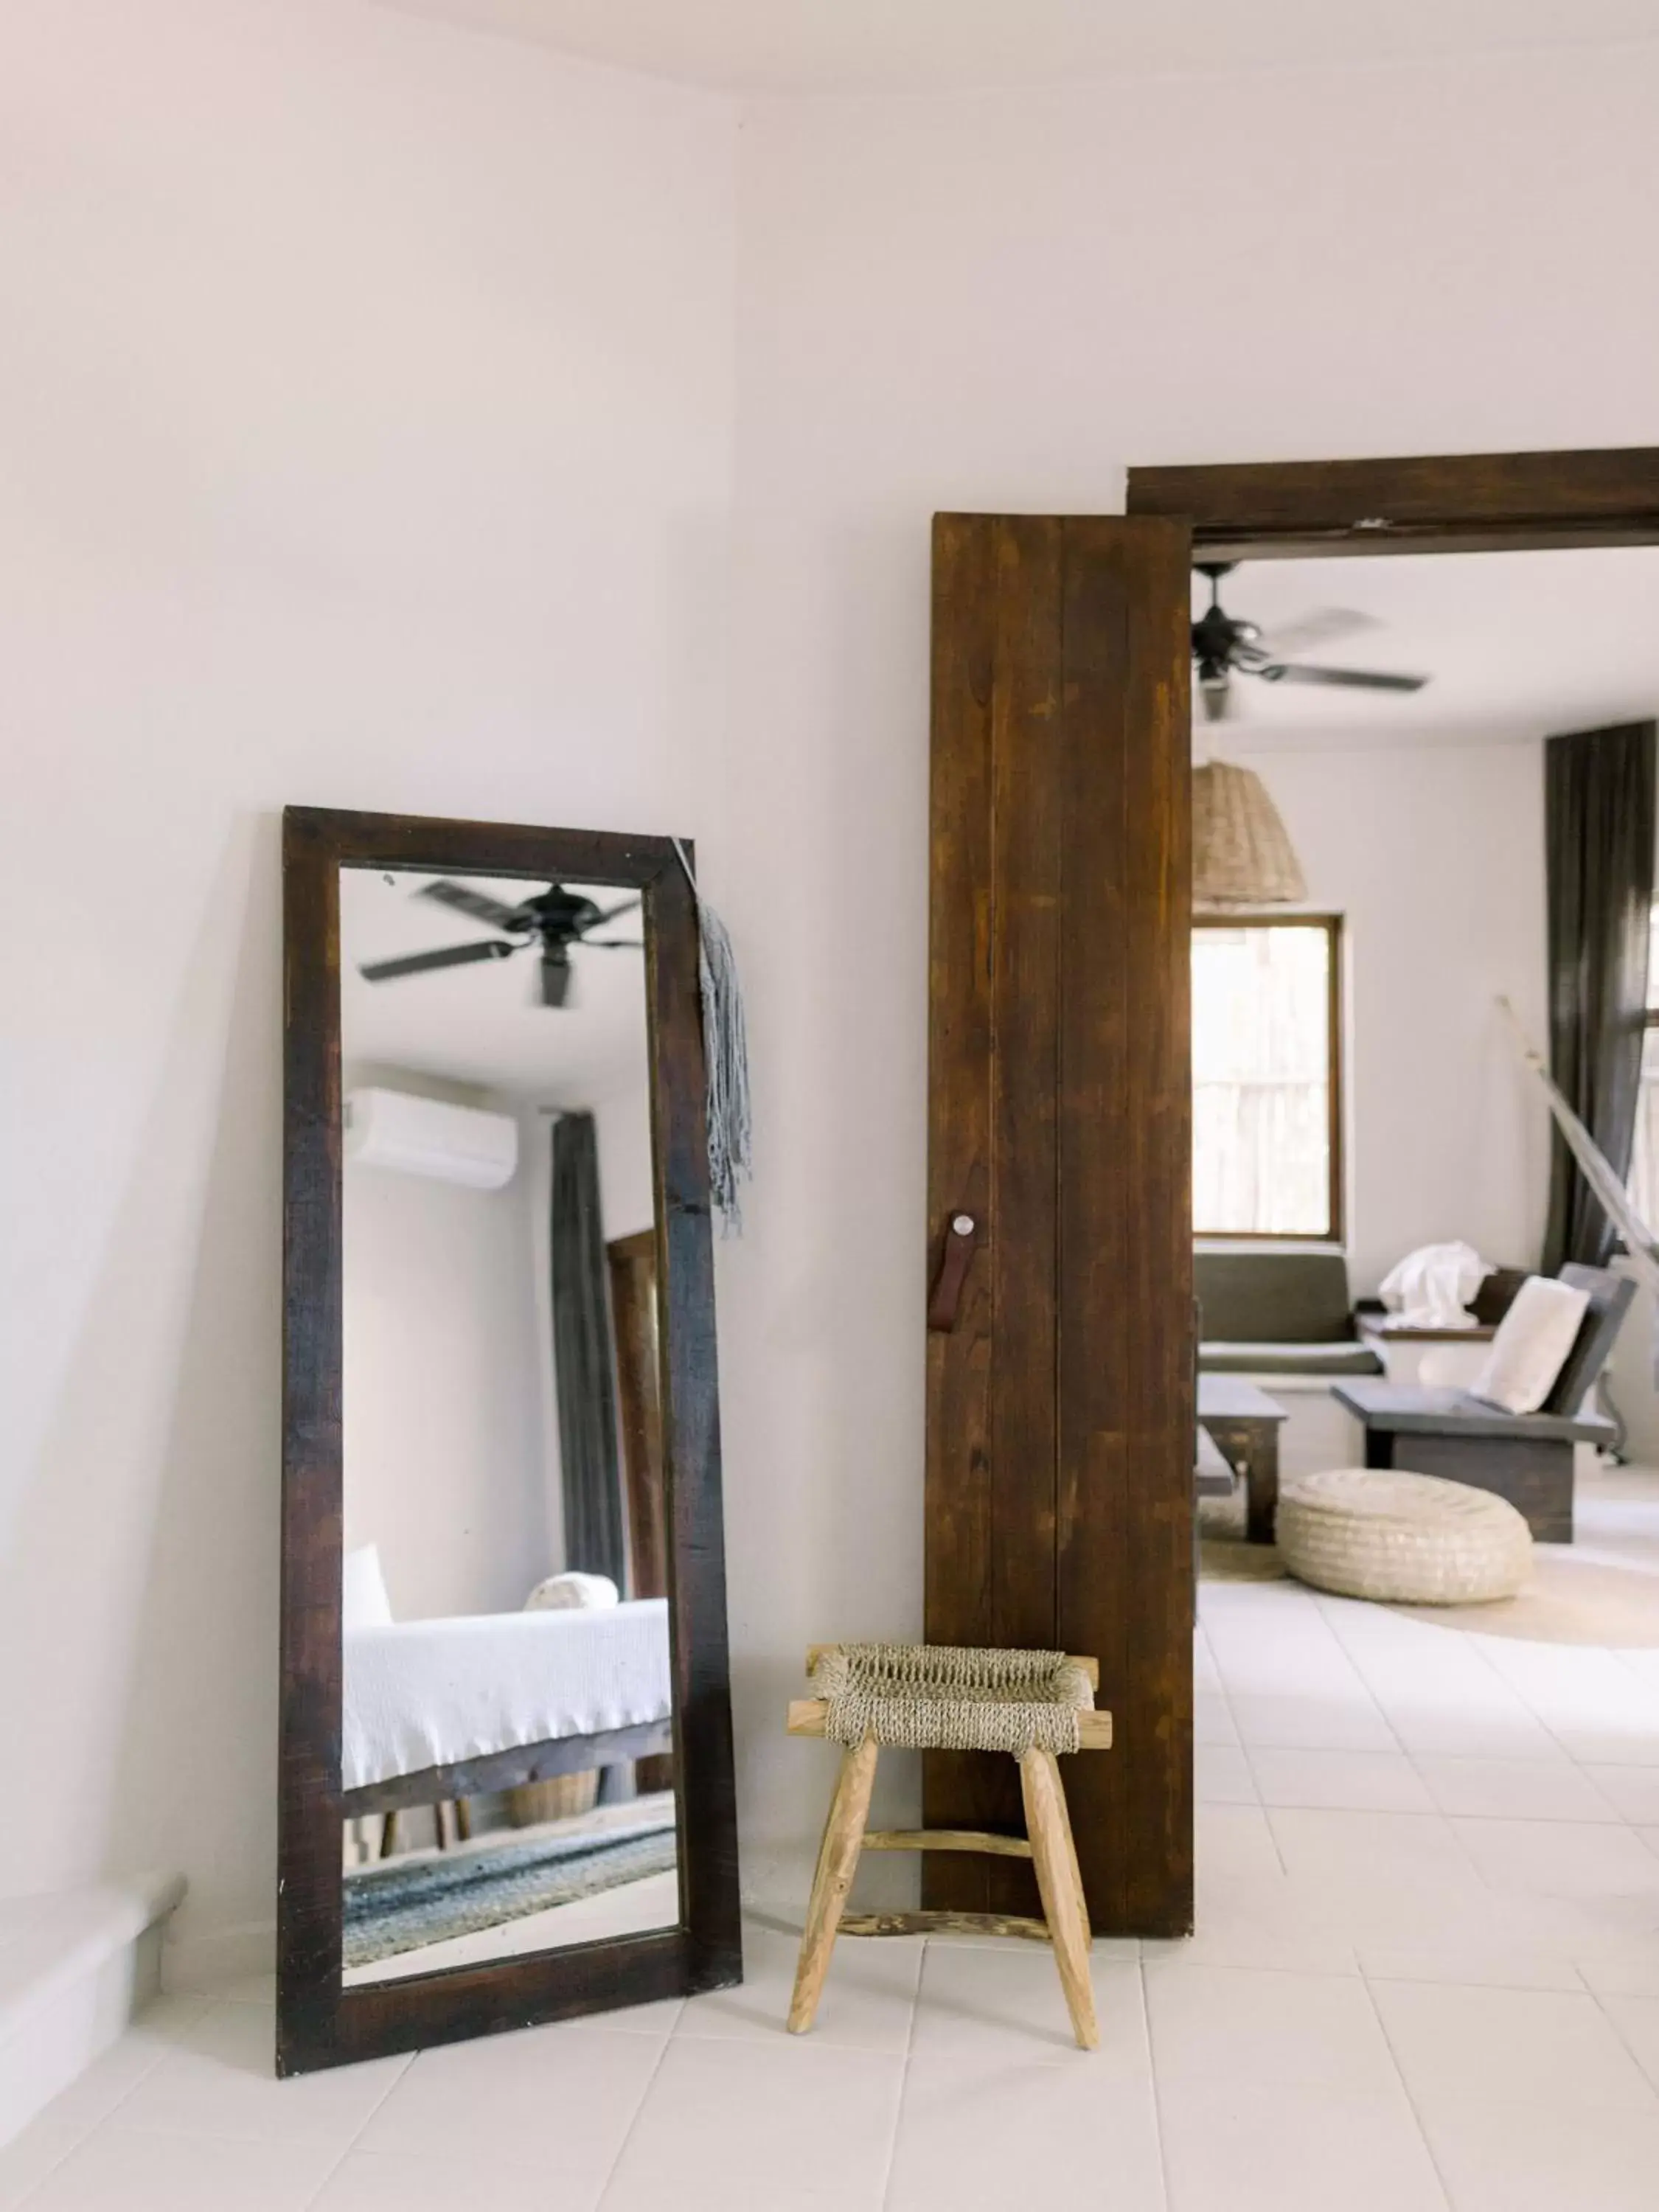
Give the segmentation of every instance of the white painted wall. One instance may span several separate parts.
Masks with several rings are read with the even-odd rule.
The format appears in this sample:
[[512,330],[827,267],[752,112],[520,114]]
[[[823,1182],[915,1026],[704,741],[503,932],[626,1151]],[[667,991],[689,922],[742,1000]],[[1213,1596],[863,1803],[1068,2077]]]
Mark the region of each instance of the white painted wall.
[[377,1543],[395,1617],[402,1620],[520,1608],[534,1584],[562,1563],[557,1433],[547,1426],[550,1351],[535,1296],[533,1175],[524,1156],[514,1180],[501,1190],[480,1190],[348,1161],[344,1176],[343,1301],[345,1543]]
[[1659,49],[1547,53],[1371,71],[1291,70],[1005,94],[758,102],[745,112],[742,179],[735,705],[726,830],[703,854],[744,956],[756,1054],[759,1176],[749,1239],[721,1255],[726,1487],[747,1884],[798,1903],[808,1837],[829,1784],[822,1751],[778,1736],[810,1638],[919,1631],[921,1596],[928,519],[939,507],[1103,512],[1121,507],[1126,465],[1650,442],[1659,438],[1659,295],[1630,275],[1649,265],[1659,173]]
[[608,1243],[653,1227],[655,1215],[649,1092],[646,1080],[593,1101],[604,1235]]
[[1355,1295],[1372,1295],[1394,1262],[1421,1244],[1462,1237],[1497,1264],[1536,1266],[1541,1248],[1549,1169],[1547,1110],[1493,1003],[1505,993],[1535,1039],[1547,1036],[1547,957],[1542,748],[1536,743],[1246,750],[1228,738],[1219,750],[1262,775],[1285,822],[1308,879],[1310,908],[1344,915],[1346,1126],[1349,1272]]
[[278,809],[289,801],[700,835],[709,813],[709,746],[724,714],[725,582],[732,456],[734,161],[728,105],[342,0],[59,0],[0,15],[0,292],[10,304],[0,369],[0,696],[12,833],[0,882],[10,1137],[3,1148],[4,1476],[0,1492],[0,1658],[6,1770],[30,1774],[30,1813],[0,1841],[0,1890],[54,1887],[121,1863],[184,1866],[189,1939],[271,1920],[274,1887],[280,1139]]
[[749,1237],[720,1251],[732,1611],[746,1886],[797,1905],[832,1762],[780,1733],[808,1639],[921,1625],[927,518],[939,506],[1112,510],[1126,463],[1652,441],[1659,295],[1644,283],[1659,166],[1656,52],[1546,52],[1367,73],[1291,71],[1016,94],[758,103],[744,114],[738,186],[732,719],[722,754],[726,500],[732,486],[733,190],[726,106],[340,0],[64,0],[0,18],[0,284],[15,313],[0,358],[0,705],[21,823],[2,882],[15,1139],[6,1148],[8,1429],[0,1669],[16,1682],[55,1654],[54,1695],[7,1715],[7,1763],[38,1778],[0,1877],[12,1889],[75,1879],[112,1850],[188,1866],[198,1929],[268,1917],[272,1869],[278,1120],[276,808],[288,799],[698,832],[708,884],[737,933],[749,996],[760,1136]]

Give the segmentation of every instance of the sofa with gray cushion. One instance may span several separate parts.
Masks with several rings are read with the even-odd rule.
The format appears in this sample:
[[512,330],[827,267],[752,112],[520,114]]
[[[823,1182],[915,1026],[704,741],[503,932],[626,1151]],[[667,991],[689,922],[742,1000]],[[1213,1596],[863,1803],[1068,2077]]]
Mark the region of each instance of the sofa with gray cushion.
[[1315,1382],[1382,1374],[1382,1360],[1359,1337],[1343,1253],[1331,1247],[1231,1246],[1195,1251],[1195,1286],[1200,1315],[1200,1371],[1300,1377]]

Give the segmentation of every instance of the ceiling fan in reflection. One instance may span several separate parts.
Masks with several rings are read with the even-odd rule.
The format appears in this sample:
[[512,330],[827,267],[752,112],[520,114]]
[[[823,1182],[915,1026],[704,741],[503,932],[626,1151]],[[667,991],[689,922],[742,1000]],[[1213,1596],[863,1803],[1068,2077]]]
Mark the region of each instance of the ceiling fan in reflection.
[[641,904],[635,896],[606,910],[556,884],[514,908],[453,880],[441,879],[422,885],[415,896],[432,899],[502,933],[495,938],[360,965],[360,973],[372,983],[460,965],[502,960],[533,946],[539,946],[539,1003],[552,1010],[568,1006],[573,975],[569,954],[574,945],[596,950],[641,949],[641,940],[601,940],[589,933]]
[[1206,720],[1221,720],[1237,712],[1231,685],[1233,675],[1249,675],[1263,681],[1408,693],[1423,689],[1429,677],[1334,667],[1291,661],[1285,655],[1369,626],[1371,618],[1344,609],[1321,609],[1267,639],[1257,624],[1230,617],[1219,604],[1220,580],[1237,564],[1231,562],[1202,562],[1196,565],[1211,583],[1211,605],[1191,627],[1191,646],[1200,696]]

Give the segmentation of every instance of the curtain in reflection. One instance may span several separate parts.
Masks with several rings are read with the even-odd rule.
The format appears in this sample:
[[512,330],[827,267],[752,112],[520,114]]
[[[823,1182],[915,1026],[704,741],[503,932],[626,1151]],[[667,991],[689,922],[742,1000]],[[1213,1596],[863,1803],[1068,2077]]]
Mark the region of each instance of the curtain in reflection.
[[563,1114],[553,1125],[550,1215],[550,1282],[566,1568],[609,1576],[622,1590],[626,1588],[626,1557],[613,1379],[614,1362],[599,1190],[595,1123],[590,1113]]
[[[1648,983],[1649,937],[1655,878],[1655,723],[1644,722],[1552,738],[1545,746],[1551,1073],[1620,1179],[1629,1175],[1641,1075]],[[1549,1212],[1543,1266],[1552,1274],[1568,1261],[1605,1266],[1613,1251],[1617,1234],[1557,1132],[1553,1136]]]

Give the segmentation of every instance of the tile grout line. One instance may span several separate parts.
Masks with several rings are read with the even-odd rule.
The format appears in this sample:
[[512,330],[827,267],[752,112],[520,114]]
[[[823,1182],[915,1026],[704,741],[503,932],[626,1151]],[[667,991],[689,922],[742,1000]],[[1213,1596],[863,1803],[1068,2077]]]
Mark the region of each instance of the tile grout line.
[[[1220,1697],[1250,1778],[1255,1808],[1261,1812],[1281,1876],[1289,1880],[1289,1870],[1284,1860],[1282,1850],[1262,1796],[1249,1746],[1246,1741],[1232,1705],[1224,1669],[1211,1643],[1206,1628],[1205,1633],[1206,1645],[1215,1674]],[[1194,1935],[1196,1935],[1196,1901],[1194,1897]],[[1196,1626],[1203,1628],[1201,1611]],[[1201,1607],[1201,1577],[1199,1601]],[[1194,1826],[1196,1826],[1196,1802],[1194,1807]]]
[[1155,2137],[1157,2142],[1159,2175],[1164,2212],[1168,2212],[1173,2200],[1159,2075],[1153,2040],[1146,1982],[1146,1962],[1143,1955],[1137,1963],[1141,2021],[1147,2054]]
[[304,2212],[311,2212],[337,2173],[356,2149],[368,2126],[392,2094],[412,2070],[422,2054],[418,2049],[408,2054],[405,2063],[398,2069],[380,2094],[368,2108],[314,2191],[306,2198]]
[[[1357,1682],[1364,1700],[1399,1754],[1409,1756],[1385,1709],[1353,1654],[1318,1607],[1316,1595],[1316,1610],[1323,1629]],[[1296,1745],[1251,1745],[1244,1736],[1231,1706],[1231,1692],[1228,1690],[1224,1667],[1218,1658],[1215,1665],[1230,1716],[1255,1780],[1253,1749],[1308,1752],[1339,1752],[1357,1750],[1357,1747]],[[1277,1694],[1257,1692],[1245,1694]]]
[[884,2171],[882,2178],[879,2203],[883,2212],[889,2212],[896,2159],[897,2139],[902,2122],[915,2041],[921,1987],[930,1943],[926,1937],[919,1948],[916,1978],[908,2023],[904,2050],[901,2057],[899,2090]]
[[[128,2098],[133,2096],[141,2084],[149,2080],[166,2056],[166,2046],[161,2046],[149,2064],[140,2070],[128,2083],[107,2112],[100,2112],[83,2135],[79,2135],[70,2143],[64,2143],[64,2148],[59,2157],[56,2157],[38,2180],[31,2182],[18,2200],[18,2212],[24,2212],[24,2209],[45,2189],[53,2177],[75,2156],[77,2150],[84,2150],[84,2147],[115,2118]],[[32,2119],[28,2126],[33,2126],[38,2119],[45,2119],[47,2111],[51,2111],[51,2106],[46,2106],[40,2112],[35,2112],[35,2119]],[[143,2016],[143,2013],[137,2013],[137,2017],[131,2021],[122,2033],[128,2033]],[[64,2095],[64,2089],[57,2094]],[[111,2044],[111,2048],[118,2048],[114,2044]],[[53,2104],[58,2100],[53,2096]]]
[[1648,2082],[1654,2097],[1656,2106],[1659,2106],[1659,2080],[1656,2080],[1618,2020],[1608,2008],[1604,1993],[1584,1984],[1588,1993],[1644,2080]]
[[[1478,1640],[1478,1631],[1458,1629],[1451,1632],[1465,1650],[1471,1651],[1486,1671],[1522,1708],[1527,1717],[1551,1741],[1561,1761],[1581,1780],[1613,1819],[1599,1825],[1635,1825],[1607,1798],[1585,1770],[1586,1763],[1571,1752],[1528,1694],[1499,1669]],[[1548,1816],[1498,1814],[1455,1815],[1440,1805],[1429,1777],[1424,1774],[1419,1760],[1429,1758],[1473,1761],[1504,1759],[1505,1754],[1495,1752],[1417,1752],[1407,1744],[1395,1726],[1385,1705],[1367,1675],[1362,1662],[1334,1627],[1333,1632],[1358,1675],[1398,1750],[1434,1802],[1434,1808],[1449,1818],[1537,1818]]]
[[665,2031],[656,2060],[646,2079],[616,2152],[592,2199],[595,2212],[601,2212],[605,2197],[609,2195],[627,2149],[635,2135],[642,2112],[663,2067],[690,1998],[682,1998],[681,2010],[672,2027]]
[[[1611,1801],[1604,1797],[1598,1786],[1584,1770],[1585,1765],[1568,1747],[1528,1693],[1510,1680],[1484,1648],[1475,1630],[1455,1632],[1462,1637],[1466,1648],[1471,1650],[1495,1679],[1521,1702],[1528,1714],[1554,1746],[1558,1753],[1580,1780],[1615,1816],[1614,1822],[1599,1823],[1561,1823],[1558,1825],[1607,1826],[1617,1824],[1632,1832],[1637,1832],[1637,1824],[1628,1820]],[[1487,1886],[1496,1896],[1504,1894],[1495,1883],[1488,1881]],[[1583,1978],[1576,1961],[1571,1961],[1572,1970],[1583,1983]],[[1485,1880],[1484,1871],[1476,1868]],[[1593,1763],[1619,1764],[1614,1761]],[[1497,1815],[1489,1817],[1522,1817]],[[1583,1647],[1602,1649],[1607,1647]]]
[[[27,2205],[71,2158],[94,2137],[110,2127],[117,2114],[170,2053],[168,2046],[159,2045],[149,2060],[106,2112],[64,2148],[35,2182],[32,2183],[16,2202],[16,2212],[25,2212]],[[144,2014],[141,2012],[130,2021],[123,2036],[141,2023]],[[216,2000],[201,1999],[205,2012]],[[44,2111],[36,2118],[46,2117]]]
[[1358,1977],[1395,2071],[1396,2077],[1448,2211],[1454,2212],[1455,2202],[1453,2192],[1437,2157],[1420,2111],[1407,2079],[1371,1984],[1371,1980],[1361,1964]]
[[[1554,1745],[1558,1752],[1578,1771],[1580,1764],[1574,1753],[1570,1751],[1555,1728],[1539,1708],[1529,1693],[1510,1680],[1496,1663],[1483,1645],[1476,1630],[1456,1632],[1464,1637],[1466,1644],[1499,1683],[1521,1702],[1528,1715]],[[1577,1647],[1573,1649],[1603,1649],[1607,1647]]]

